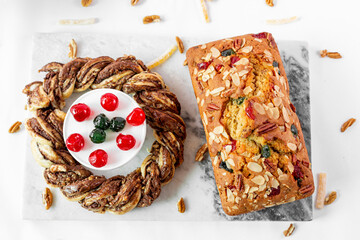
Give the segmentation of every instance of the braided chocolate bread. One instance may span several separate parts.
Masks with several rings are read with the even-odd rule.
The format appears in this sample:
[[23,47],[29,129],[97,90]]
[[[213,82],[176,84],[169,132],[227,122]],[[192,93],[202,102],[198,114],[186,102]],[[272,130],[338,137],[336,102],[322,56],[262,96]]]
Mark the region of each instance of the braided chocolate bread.
[[[186,137],[186,130],[184,121],[180,116],[181,107],[175,94],[170,92],[159,74],[150,72],[143,62],[132,56],[124,56],[115,60],[106,56],[95,58],[77,58],[65,64],[52,62],[43,67],[38,71],[47,73],[43,82],[34,82],[27,85],[22,92],[28,95],[28,109],[36,115],[26,121],[26,128],[32,138],[31,147],[34,158],[45,169],[44,176],[46,183],[53,187],[59,187],[63,195],[71,201],[78,201],[82,207],[94,212],[103,213],[107,211],[117,214],[123,214],[137,207],[148,207],[160,194],[162,185],[167,184],[174,176],[175,168],[183,162],[184,141]],[[80,92],[90,89],[98,89],[101,88],[110,88],[119,90],[132,95],[145,112],[148,124],[154,129],[155,141],[152,146],[150,153],[145,159],[140,167],[126,176],[117,175],[108,179],[102,176],[97,176],[80,165],[70,154],[66,148],[63,137],[63,122],[66,114],[61,110],[65,105],[65,100],[74,92]]]

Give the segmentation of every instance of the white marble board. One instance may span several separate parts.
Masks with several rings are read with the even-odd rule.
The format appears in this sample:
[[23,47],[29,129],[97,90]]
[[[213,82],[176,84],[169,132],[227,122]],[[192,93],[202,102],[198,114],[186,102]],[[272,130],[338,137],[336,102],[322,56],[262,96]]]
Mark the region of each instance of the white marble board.
[[[36,163],[31,154],[29,136],[26,159],[23,206],[23,219],[51,220],[137,220],[190,221],[252,220],[270,220],[307,221],[312,219],[312,197],[306,199],[259,211],[234,217],[226,216],[222,210],[213,175],[210,160],[206,159],[200,163],[193,160],[198,148],[205,142],[205,138],[187,67],[182,66],[186,54],[181,54],[177,51],[168,61],[153,70],[161,74],[169,88],[177,95],[182,107],[182,114],[187,126],[187,138],[185,144],[185,152],[184,163],[178,168],[172,181],[167,185],[163,187],[160,197],[148,208],[138,208],[124,215],[98,214],[83,209],[78,203],[69,201],[64,198],[58,189],[51,189],[54,195],[54,204],[50,210],[45,211],[41,201],[41,194],[46,185],[43,175],[43,169]],[[33,37],[33,51],[31,77],[28,81],[42,81],[44,75],[37,72],[40,68],[48,62],[55,61],[64,63],[69,61],[68,55],[68,45],[71,39],[75,39],[78,44],[78,57],[87,57],[109,56],[116,58],[126,54],[131,54],[147,63],[159,56],[175,42],[173,35],[168,37],[133,35],[135,36],[74,33],[39,33]],[[306,42],[288,41],[280,41],[278,44],[289,80],[292,101],[296,107],[302,126],[309,153],[311,156],[310,141],[310,109],[309,86],[308,48]],[[108,177],[119,174],[126,175],[140,165],[153,141],[151,128],[148,126],[146,141],[137,157],[122,167],[102,174]],[[217,39],[205,38],[203,39],[184,39],[185,48]],[[180,197],[184,197],[187,210],[181,215],[177,210],[177,202]],[[68,101],[68,105],[80,95],[75,93]]]

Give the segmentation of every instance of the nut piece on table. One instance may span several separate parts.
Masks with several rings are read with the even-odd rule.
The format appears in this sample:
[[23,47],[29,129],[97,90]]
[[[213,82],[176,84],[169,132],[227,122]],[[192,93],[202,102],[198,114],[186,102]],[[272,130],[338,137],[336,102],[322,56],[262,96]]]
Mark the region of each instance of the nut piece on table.
[[271,7],[275,6],[274,5],[273,0],[266,0],[266,4]]
[[69,58],[73,59],[77,57],[77,44],[74,39],[72,39],[69,45],[69,55],[68,53]]
[[351,118],[344,123],[343,124],[341,128],[341,132],[343,132],[347,130],[347,128],[348,128],[353,125],[353,124],[356,120],[355,118]]
[[290,224],[289,228],[283,232],[284,236],[287,237],[291,236],[295,228],[296,227],[292,224]]
[[131,0],[131,5],[134,6],[138,3],[139,0]]
[[325,199],[324,203],[325,205],[329,205],[335,201],[337,197],[337,192],[334,191],[330,193]]
[[341,54],[337,52],[329,52],[325,49],[320,51],[320,55],[321,57],[325,57],[328,56],[326,57],[337,59],[342,58]]
[[184,46],[182,40],[177,36],[176,35],[176,40],[178,48],[180,53],[183,53],[184,51]]
[[208,149],[207,143],[206,143],[202,145],[199,149],[196,154],[195,161],[199,161],[199,162],[203,160],[204,158],[205,153],[209,150]]
[[180,213],[184,213],[185,211],[185,205],[183,197],[182,199],[181,197],[177,204],[178,208],[178,210]]
[[42,194],[42,201],[44,205],[46,210],[48,210],[52,205],[53,200],[53,196],[49,188],[46,187]]
[[151,16],[146,16],[143,18],[143,22],[144,24],[148,24],[154,22],[160,22],[160,16],[158,15],[149,15]]
[[326,173],[319,173],[318,178],[318,187],[316,199],[315,203],[316,203],[315,205],[317,209],[322,209],[324,206],[326,191]]
[[14,133],[20,130],[20,127],[22,123],[19,121],[15,122],[9,129],[8,132],[10,133]]
[[81,3],[83,7],[87,7],[91,5],[92,1],[93,0],[81,0]]

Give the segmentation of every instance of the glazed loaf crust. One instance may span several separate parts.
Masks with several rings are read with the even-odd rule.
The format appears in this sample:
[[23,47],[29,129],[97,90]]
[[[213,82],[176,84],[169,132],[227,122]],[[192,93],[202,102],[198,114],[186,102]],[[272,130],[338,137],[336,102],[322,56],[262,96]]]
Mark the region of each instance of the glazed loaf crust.
[[289,85],[277,46],[271,34],[265,33],[251,34],[212,42],[190,48],[187,52],[187,60],[194,90],[205,131],[217,186],[225,213],[229,215],[236,215],[258,210],[308,197],[314,192],[314,183],[309,160],[300,124],[297,116],[295,107],[291,104],[289,96]]

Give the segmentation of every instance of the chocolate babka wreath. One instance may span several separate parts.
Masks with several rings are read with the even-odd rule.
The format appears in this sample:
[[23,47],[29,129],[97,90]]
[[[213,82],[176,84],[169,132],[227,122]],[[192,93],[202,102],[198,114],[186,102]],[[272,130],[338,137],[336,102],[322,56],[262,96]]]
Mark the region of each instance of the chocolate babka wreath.
[[[54,62],[49,63],[39,70],[39,72],[47,72],[43,82],[34,82],[27,85],[22,92],[28,95],[28,109],[36,115],[26,121],[26,128],[32,138],[31,147],[34,158],[45,169],[44,176],[46,183],[53,187],[59,187],[63,195],[70,201],[78,201],[82,207],[97,213],[103,213],[107,211],[117,214],[123,214],[137,207],[148,207],[160,195],[161,187],[169,182],[174,176],[175,168],[183,162],[183,151],[186,134],[185,124],[180,115],[180,105],[175,94],[170,91],[159,74],[152,72],[139,60],[132,56],[121,57],[116,60],[106,56],[95,58],[77,58],[65,64]],[[117,175],[107,179],[102,176],[96,176],[77,162],[70,154],[65,145],[63,137],[63,122],[66,114],[61,110],[65,105],[65,100],[74,92],[80,92],[90,89],[99,89],[101,88],[110,88],[119,90],[132,95],[135,100],[142,108],[146,115],[147,122],[153,129],[155,140],[149,154],[138,168],[126,176]]]

